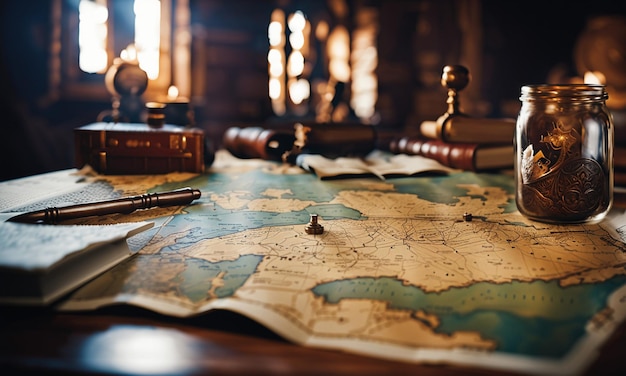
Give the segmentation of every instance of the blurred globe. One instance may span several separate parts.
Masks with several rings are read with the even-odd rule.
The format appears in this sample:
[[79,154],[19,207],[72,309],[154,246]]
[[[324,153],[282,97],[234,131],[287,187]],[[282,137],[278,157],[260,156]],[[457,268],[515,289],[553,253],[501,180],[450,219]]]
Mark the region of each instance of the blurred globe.
[[586,27],[577,40],[574,51],[574,56],[577,70],[580,76],[584,76],[590,72],[600,76],[600,83],[606,84],[609,97],[606,105],[611,108],[626,108],[626,16],[597,16],[589,20]]

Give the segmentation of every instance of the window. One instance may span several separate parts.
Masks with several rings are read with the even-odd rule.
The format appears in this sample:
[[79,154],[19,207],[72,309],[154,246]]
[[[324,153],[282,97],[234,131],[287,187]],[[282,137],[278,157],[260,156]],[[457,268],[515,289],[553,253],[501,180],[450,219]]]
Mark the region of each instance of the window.
[[173,9],[173,0],[53,0],[51,25],[52,24],[50,65],[51,77],[49,84],[51,96],[78,99],[108,100],[110,95],[106,90],[104,83],[104,75],[116,58],[131,59],[136,60],[141,68],[147,73],[150,80],[145,96],[152,98],[167,95],[169,86],[176,85],[180,95],[190,95],[190,76],[189,57],[190,51],[189,0],[175,0]]
[[[268,29],[268,38],[270,46],[268,53],[269,87],[269,93],[274,113],[280,116],[287,112],[287,103],[292,112],[299,115],[306,115],[308,108],[308,100],[311,94],[310,83],[307,76],[305,61],[308,57],[309,51],[309,45],[310,23],[306,18],[303,12],[298,10],[287,17],[281,9],[276,9],[272,14]],[[289,101],[285,100],[288,96]]]
[[80,0],[78,10],[79,14],[78,35],[79,61],[79,66],[82,71],[89,73],[104,73],[108,66],[107,39],[107,31],[108,11],[105,1]]
[[[364,123],[373,124],[379,121],[375,108],[378,98],[378,80],[376,73],[378,62],[377,40],[378,32],[378,12],[374,7],[360,6],[354,9],[354,19],[351,23],[352,31],[348,27],[347,3],[342,0],[328,1],[334,21],[332,25],[324,18],[311,21],[303,11],[297,10],[287,15],[283,9],[275,9],[271,15],[268,30],[269,49],[267,54],[269,79],[268,90],[274,114],[278,116],[288,115],[305,116],[314,111],[317,121],[324,122],[334,121],[339,122],[343,121],[349,116],[351,111]],[[317,75],[313,75],[314,65],[318,65]],[[349,98],[344,98],[344,91],[348,91]]]

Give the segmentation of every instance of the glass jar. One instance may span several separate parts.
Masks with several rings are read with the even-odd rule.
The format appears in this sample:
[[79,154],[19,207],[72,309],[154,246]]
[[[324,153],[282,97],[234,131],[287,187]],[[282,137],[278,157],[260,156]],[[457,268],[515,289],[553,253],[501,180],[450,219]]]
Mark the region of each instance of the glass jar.
[[533,220],[551,223],[594,223],[600,221],[610,210],[613,200],[613,120],[605,104],[608,96],[603,85],[574,84],[556,85],[528,85],[522,87],[520,100],[522,105],[517,121],[514,143],[515,157],[516,204],[521,214]]

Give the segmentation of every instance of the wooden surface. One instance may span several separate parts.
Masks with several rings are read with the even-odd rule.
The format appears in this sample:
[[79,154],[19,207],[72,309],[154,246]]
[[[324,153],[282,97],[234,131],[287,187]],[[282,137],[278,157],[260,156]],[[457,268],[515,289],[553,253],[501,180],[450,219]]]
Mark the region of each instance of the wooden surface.
[[[514,375],[492,370],[445,365],[426,365],[391,361],[341,352],[295,345],[285,341],[263,327],[239,315],[224,311],[217,311],[189,319],[177,319],[130,307],[116,307],[85,313],[56,313],[48,309],[1,309],[0,366],[4,374],[79,375],[89,374],[160,375],[248,375],[253,374],[292,375],[409,375]],[[603,349],[597,360],[585,374],[592,375],[618,374],[623,366],[623,359],[626,352],[626,334],[623,326]]]

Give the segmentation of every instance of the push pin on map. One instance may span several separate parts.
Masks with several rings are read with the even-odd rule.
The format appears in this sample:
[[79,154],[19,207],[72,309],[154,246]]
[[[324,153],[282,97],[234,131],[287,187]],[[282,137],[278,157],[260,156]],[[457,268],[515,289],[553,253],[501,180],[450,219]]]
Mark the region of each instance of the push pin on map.
[[472,221],[473,217],[471,213],[465,212],[463,215],[463,219],[468,222],[471,221]]
[[316,214],[311,214],[310,218],[310,222],[305,226],[305,232],[308,234],[322,234],[324,230],[324,229],[322,225],[318,223],[318,215]]

